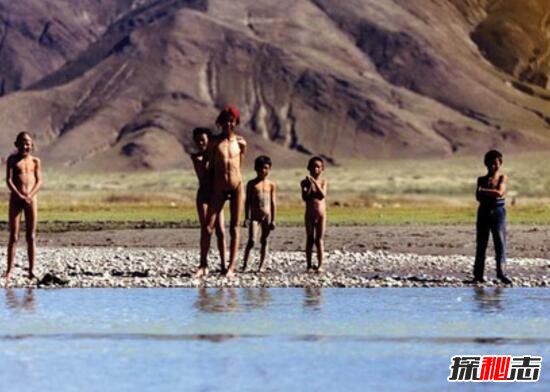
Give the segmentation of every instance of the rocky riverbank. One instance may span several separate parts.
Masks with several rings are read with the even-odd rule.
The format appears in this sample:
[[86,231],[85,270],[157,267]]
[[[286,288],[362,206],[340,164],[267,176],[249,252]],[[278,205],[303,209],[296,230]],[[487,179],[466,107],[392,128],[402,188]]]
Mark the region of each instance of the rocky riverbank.
[[[338,250],[327,252],[326,271],[322,273],[306,273],[304,252],[280,251],[272,252],[267,272],[256,274],[257,261],[254,257],[249,265],[251,272],[239,273],[231,279],[220,276],[217,256],[213,252],[210,263],[211,271],[208,277],[199,279],[192,277],[198,263],[198,251],[163,248],[93,247],[42,247],[39,251],[35,272],[37,279],[30,282],[26,277],[27,258],[20,255],[16,261],[16,266],[10,281],[0,279],[0,287],[40,287],[44,288],[111,287],[125,288],[134,287],[463,287],[471,276],[473,261],[472,256],[454,255],[421,255],[410,253],[394,253],[383,251],[348,252]],[[512,279],[513,286],[530,287],[550,287],[550,260],[539,258],[510,258],[507,272]],[[494,261],[489,257],[487,264],[485,286],[503,285],[493,279],[495,274]],[[1,250],[0,259],[5,260],[5,250]]]

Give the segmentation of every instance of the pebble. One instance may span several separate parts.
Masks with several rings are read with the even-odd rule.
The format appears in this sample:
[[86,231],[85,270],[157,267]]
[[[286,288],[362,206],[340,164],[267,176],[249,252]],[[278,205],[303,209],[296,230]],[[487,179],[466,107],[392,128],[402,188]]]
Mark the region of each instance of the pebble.
[[[35,270],[38,280],[30,282],[25,278],[26,256],[20,251],[17,257],[13,276],[10,281],[0,280],[0,287],[40,287],[44,288],[73,287],[464,287],[472,268],[474,257],[461,255],[439,256],[421,255],[409,253],[395,253],[379,250],[375,251],[353,252],[338,250],[326,252],[325,273],[305,273],[305,258],[303,252],[271,252],[268,264],[268,272],[260,274],[254,272],[238,273],[231,280],[220,276],[218,271],[219,261],[215,251],[210,254],[211,272],[207,278],[197,279],[192,276],[198,265],[199,255],[197,251],[157,248],[85,247],[41,247],[38,253]],[[514,280],[514,286],[527,287],[549,287],[548,270],[549,260],[533,258],[510,258],[508,265],[508,273]],[[493,280],[494,264],[488,258],[486,270],[487,287],[501,286],[499,282]],[[249,261],[249,271],[257,271],[257,257]],[[0,259],[6,259],[5,250],[0,250]],[[515,276],[514,268],[520,268]]]

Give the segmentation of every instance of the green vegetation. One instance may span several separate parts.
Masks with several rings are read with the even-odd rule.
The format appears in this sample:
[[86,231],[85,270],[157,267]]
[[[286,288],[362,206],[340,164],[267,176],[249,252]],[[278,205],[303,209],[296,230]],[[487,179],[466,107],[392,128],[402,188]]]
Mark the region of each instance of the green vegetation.
[[[40,219],[39,230],[43,232],[55,232],[71,230],[91,230],[149,228],[165,228],[198,227],[195,211],[191,206],[181,207],[143,206],[130,205],[118,206],[110,208],[100,206],[96,209],[74,210],[64,210],[60,208],[46,209],[40,213]],[[376,207],[351,207],[331,206],[329,210],[329,224],[334,225],[389,225],[412,224],[473,224],[475,220],[475,205],[467,206],[454,206],[438,204],[414,204],[398,204]],[[509,224],[550,224],[550,203],[542,206],[531,205],[508,207]],[[303,209],[298,207],[282,207],[279,212],[278,219],[278,226],[300,225],[303,221]],[[0,228],[5,230],[7,225],[5,221],[0,221]]]
[[[474,224],[476,205],[473,195],[476,177],[485,172],[480,158],[460,157],[447,159],[436,159],[346,162],[340,166],[327,168],[326,176],[329,180],[329,220],[332,225],[423,224]],[[173,171],[164,172],[75,174],[55,172],[45,172],[45,185],[40,195],[39,218],[41,231],[87,230],[152,227],[185,227],[198,225],[194,204],[196,180],[192,171]],[[550,224],[550,165],[544,165],[546,155],[540,154],[505,156],[504,170],[510,175],[509,195],[509,223]],[[298,183],[305,174],[303,169],[279,169],[275,168],[271,176],[278,183],[279,195],[278,225],[301,225],[303,220],[303,207],[300,197]],[[4,189],[2,209],[7,218],[7,194]],[[4,217],[0,221],[0,226],[6,226]],[[251,178],[254,173],[248,172],[244,177]]]

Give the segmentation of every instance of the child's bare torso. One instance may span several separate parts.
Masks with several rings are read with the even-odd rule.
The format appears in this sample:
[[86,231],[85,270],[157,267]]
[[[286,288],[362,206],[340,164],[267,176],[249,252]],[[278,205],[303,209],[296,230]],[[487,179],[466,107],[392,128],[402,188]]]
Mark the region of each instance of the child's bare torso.
[[30,193],[34,187],[37,181],[36,175],[37,161],[37,157],[29,156],[23,158],[13,154],[8,160],[8,164],[12,171],[12,180],[13,184],[22,194],[26,195]]
[[[307,197],[305,201],[306,205],[306,216],[311,219],[315,219],[324,218],[326,214],[326,198],[322,196],[320,192],[315,185],[310,182],[310,187],[311,185],[312,190],[311,194]],[[317,180],[321,188],[325,186],[325,179],[319,179]]]
[[249,186],[250,208],[250,219],[254,221],[260,221],[269,220],[272,212],[271,210],[272,200],[271,201],[273,186],[273,182],[264,179],[259,181],[255,180],[250,181],[248,185]]
[[242,181],[241,170],[241,148],[238,136],[233,136],[230,138],[220,138],[213,146],[212,156],[213,186],[214,191],[232,191],[238,188]]
[[199,188],[204,189],[208,188],[208,172],[207,174],[208,166],[208,161],[206,155],[202,153],[198,153],[193,155],[192,156],[192,160],[194,168],[197,178],[199,182]]
[[[481,188],[490,189],[494,189],[494,190],[498,189],[501,183],[504,179],[504,175],[500,172],[493,175],[488,174],[484,176],[478,178],[478,184]],[[486,202],[493,201],[496,199],[504,199],[504,197],[498,198],[494,196],[486,195],[480,195],[480,201],[483,202],[488,201]]]

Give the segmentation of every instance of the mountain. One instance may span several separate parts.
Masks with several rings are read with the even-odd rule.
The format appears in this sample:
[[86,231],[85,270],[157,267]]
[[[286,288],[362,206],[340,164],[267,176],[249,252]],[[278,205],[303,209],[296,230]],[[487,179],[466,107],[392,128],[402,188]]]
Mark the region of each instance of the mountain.
[[9,154],[16,133],[24,129],[34,133],[39,154],[47,164],[85,170],[127,170],[190,167],[185,151],[192,149],[190,134],[195,126],[212,126],[220,108],[230,103],[242,109],[241,132],[249,142],[249,156],[268,152],[280,166],[302,165],[309,154],[319,154],[334,163],[347,158],[389,158],[480,153],[494,146],[508,152],[550,149],[550,0],[280,0],[276,2],[264,0],[75,0],[65,4],[52,0],[0,1],[0,154]]

